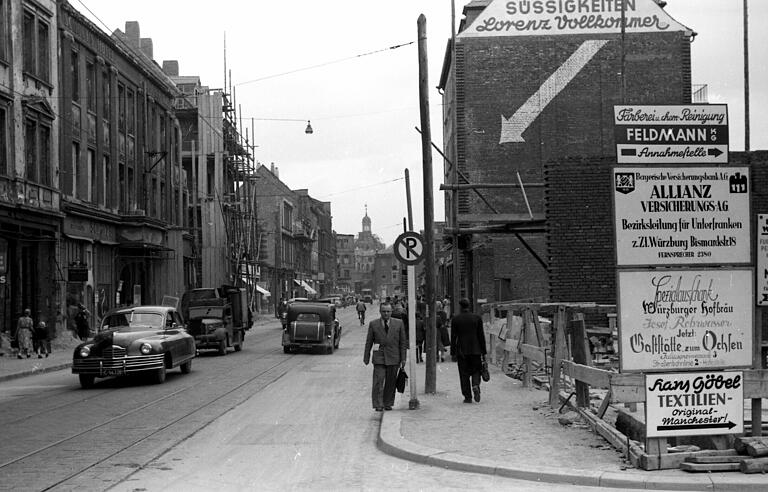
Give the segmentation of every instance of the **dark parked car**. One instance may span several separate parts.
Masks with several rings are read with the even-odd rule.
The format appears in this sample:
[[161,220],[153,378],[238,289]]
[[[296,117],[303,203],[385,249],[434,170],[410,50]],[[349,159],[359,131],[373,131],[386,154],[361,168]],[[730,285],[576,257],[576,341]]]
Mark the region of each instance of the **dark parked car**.
[[166,379],[166,370],[179,366],[182,373],[189,373],[196,350],[194,338],[186,332],[182,317],[175,308],[163,306],[135,306],[112,310],[106,314],[95,337],[77,346],[74,350],[72,372],[79,375],[81,386],[87,388],[93,386],[95,378],[126,375],[140,373],[151,375],[155,383],[161,383]]
[[295,349],[304,348],[314,349],[318,347],[330,354],[339,346],[341,335],[341,327],[336,317],[336,306],[332,303],[308,301],[296,301],[289,304],[287,310],[286,322],[283,330],[282,343],[284,352],[288,353]]

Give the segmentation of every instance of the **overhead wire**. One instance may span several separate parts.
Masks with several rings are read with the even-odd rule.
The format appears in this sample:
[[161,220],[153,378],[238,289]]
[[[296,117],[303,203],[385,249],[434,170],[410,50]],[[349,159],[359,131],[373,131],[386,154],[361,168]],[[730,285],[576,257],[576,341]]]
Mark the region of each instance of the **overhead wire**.
[[395,45],[368,52],[350,56],[301,68],[257,78],[234,84],[234,86],[240,86],[251,83],[265,80],[295,73],[314,69],[338,63],[387,51],[397,49],[414,44],[417,41],[412,41]]

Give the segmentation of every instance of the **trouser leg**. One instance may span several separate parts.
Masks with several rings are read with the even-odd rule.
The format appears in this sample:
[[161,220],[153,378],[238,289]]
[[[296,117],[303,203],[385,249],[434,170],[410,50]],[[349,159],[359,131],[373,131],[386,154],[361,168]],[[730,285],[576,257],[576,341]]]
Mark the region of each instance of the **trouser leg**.
[[384,387],[386,375],[386,366],[382,364],[374,364],[372,386],[372,404],[373,408],[379,408],[384,406],[383,395],[384,397]]
[[399,366],[395,365],[386,365],[386,377],[385,381],[383,399],[385,407],[393,407],[395,399],[396,383],[397,374]]
[[460,381],[461,392],[465,399],[469,399],[472,398],[472,394],[470,382],[470,374],[467,367],[467,361],[462,357],[458,357],[458,369]]

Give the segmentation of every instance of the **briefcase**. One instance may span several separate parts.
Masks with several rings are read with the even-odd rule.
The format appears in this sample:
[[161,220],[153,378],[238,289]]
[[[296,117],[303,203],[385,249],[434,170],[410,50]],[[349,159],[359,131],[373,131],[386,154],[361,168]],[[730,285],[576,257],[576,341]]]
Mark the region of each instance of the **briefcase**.
[[400,368],[397,375],[396,382],[396,388],[399,393],[404,393],[406,384],[407,382],[408,376],[404,368]]

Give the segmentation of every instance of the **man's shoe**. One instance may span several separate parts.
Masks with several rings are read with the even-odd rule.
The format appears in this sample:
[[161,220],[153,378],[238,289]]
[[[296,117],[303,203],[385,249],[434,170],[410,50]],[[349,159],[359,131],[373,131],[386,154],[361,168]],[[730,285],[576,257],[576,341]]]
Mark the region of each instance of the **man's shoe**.
[[377,407],[376,406],[375,411],[380,412],[384,411],[383,410],[383,408],[381,407]]
[[385,406],[384,409],[388,411],[391,411],[392,409],[392,407],[390,406]]
[[472,398],[466,398],[462,401],[465,403],[472,403]]
[[478,385],[476,385],[472,387],[474,396],[474,400],[477,402],[480,402],[481,397],[480,386]]

